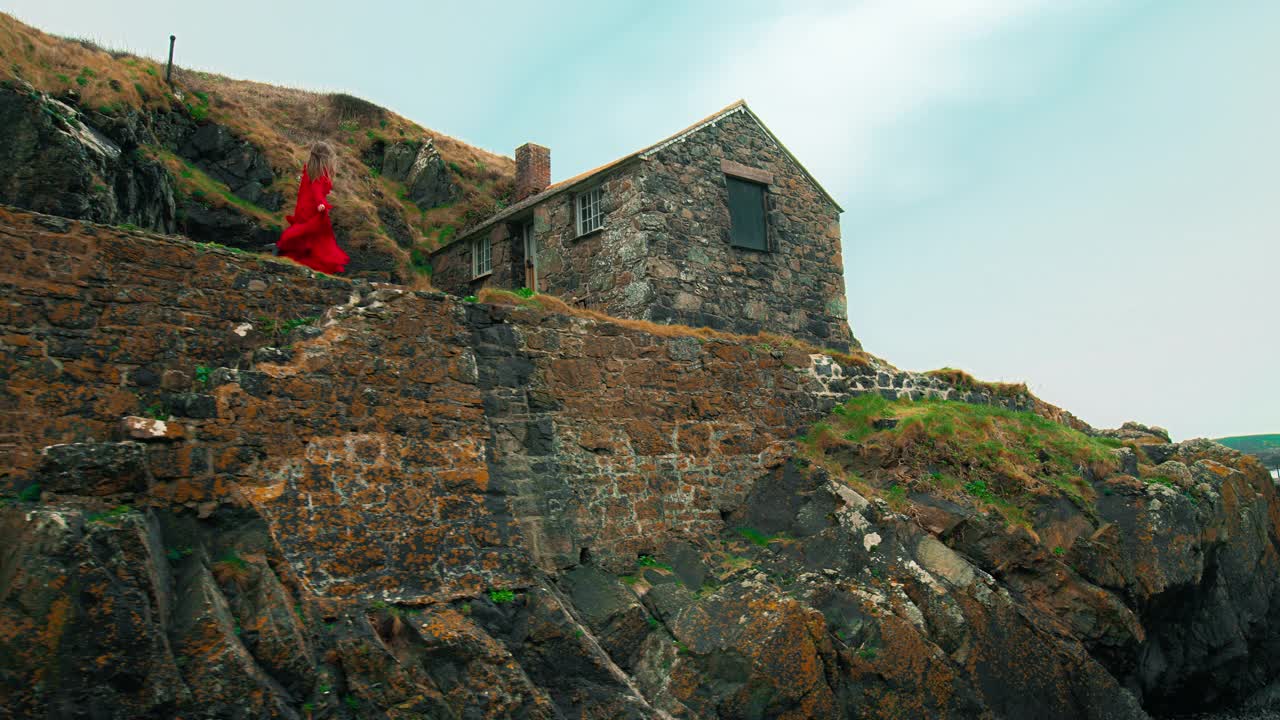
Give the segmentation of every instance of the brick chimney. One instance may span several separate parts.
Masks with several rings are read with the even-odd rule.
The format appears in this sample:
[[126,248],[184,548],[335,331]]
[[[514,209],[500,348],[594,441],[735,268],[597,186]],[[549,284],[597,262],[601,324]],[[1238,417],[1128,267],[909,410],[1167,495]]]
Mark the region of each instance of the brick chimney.
[[550,184],[550,149],[530,142],[515,149],[516,174],[515,181],[515,201],[519,201],[545,190]]

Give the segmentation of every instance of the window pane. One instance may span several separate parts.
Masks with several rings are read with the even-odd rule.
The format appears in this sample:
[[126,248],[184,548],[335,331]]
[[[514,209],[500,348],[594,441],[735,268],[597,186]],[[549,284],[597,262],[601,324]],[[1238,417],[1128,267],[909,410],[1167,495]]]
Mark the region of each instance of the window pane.
[[472,256],[473,262],[473,276],[477,277],[491,271],[491,244],[488,238],[474,240]]
[[765,186],[731,177],[726,177],[731,224],[731,243],[736,246],[760,250],[768,250],[764,208]]
[[602,205],[602,189],[597,187],[576,197],[576,227],[579,235],[599,229],[603,226]]

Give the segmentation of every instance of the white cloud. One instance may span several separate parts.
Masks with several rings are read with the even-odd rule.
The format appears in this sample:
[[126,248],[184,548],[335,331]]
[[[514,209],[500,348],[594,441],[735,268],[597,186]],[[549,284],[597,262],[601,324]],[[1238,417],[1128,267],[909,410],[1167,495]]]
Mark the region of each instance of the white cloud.
[[849,7],[795,12],[760,23],[752,34],[754,41],[729,54],[721,64],[708,68],[701,82],[704,96],[732,99],[729,94],[741,94],[819,177],[827,178],[837,193],[854,189],[875,171],[875,183],[889,192],[916,192],[930,183],[929,168],[874,168],[877,145],[886,130],[939,104],[973,99],[1004,91],[990,77],[996,71],[983,45],[999,34],[1049,11],[1048,0],[868,0]]

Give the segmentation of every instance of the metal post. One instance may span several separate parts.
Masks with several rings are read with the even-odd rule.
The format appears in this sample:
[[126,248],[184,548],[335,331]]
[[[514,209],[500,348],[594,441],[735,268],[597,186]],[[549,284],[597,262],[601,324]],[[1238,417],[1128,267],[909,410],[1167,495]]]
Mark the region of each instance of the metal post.
[[170,44],[167,69],[166,70],[166,83],[172,85],[171,74],[172,72],[174,47],[176,39],[176,35],[170,35]]

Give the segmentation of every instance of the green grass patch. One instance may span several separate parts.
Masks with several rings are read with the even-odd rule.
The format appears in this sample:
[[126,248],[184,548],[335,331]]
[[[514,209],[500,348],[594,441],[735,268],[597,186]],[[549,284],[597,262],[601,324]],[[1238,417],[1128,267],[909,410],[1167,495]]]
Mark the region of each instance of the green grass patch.
[[282,320],[277,318],[268,318],[264,316],[258,318],[257,322],[262,331],[268,334],[278,337],[285,335],[294,330],[300,327],[313,324],[319,319],[315,316],[307,316],[296,318]]
[[842,437],[846,440],[856,442],[875,432],[873,424],[875,420],[891,416],[893,411],[890,402],[879,394],[868,394],[853,399],[835,408],[830,425],[840,428]]
[[223,250],[236,254],[246,254],[246,251],[240,248],[228,246],[215,242],[196,242],[197,247],[204,251],[216,249]]
[[649,555],[640,555],[637,560],[638,566],[642,568],[654,568],[673,572],[673,568],[668,564],[660,561]]
[[120,505],[107,511],[98,513],[93,513],[86,518],[86,522],[91,523],[95,523],[114,524],[119,522],[123,516],[131,512],[132,508],[128,505]]
[[144,408],[142,412],[144,416],[155,420],[166,421],[170,415],[162,404],[158,401]]
[[[1093,490],[1081,477],[1085,468],[1102,477],[1117,468],[1112,440],[1093,437],[1035,414],[997,406],[940,400],[889,400],[877,394],[865,394],[837,406],[828,417],[814,424],[800,440],[803,458],[840,475],[859,491],[869,487],[896,508],[904,506],[911,483],[896,482],[879,487],[857,476],[859,469],[875,474],[890,461],[918,469],[920,478],[936,489],[969,497],[979,504],[992,507],[1013,524],[1030,525],[1026,509],[1037,493],[1048,491],[1064,495],[1091,515]],[[857,461],[869,450],[881,460],[863,469]],[[851,442],[861,449],[850,458]]]
[[740,527],[735,529],[736,533],[751,543],[761,547],[766,547],[771,543],[775,541],[785,539],[785,533],[780,533],[773,535],[769,535],[750,527]]
[[410,264],[415,273],[429,277],[433,275],[433,269],[428,254],[415,247],[410,254]]
[[515,597],[514,591],[507,589],[492,589],[487,592],[490,601],[497,605],[506,604],[514,601]]
[[891,485],[885,493],[886,499],[892,508],[898,510],[906,506],[907,500],[907,491],[905,487],[896,483]]
[[190,556],[195,551],[189,545],[181,548],[170,548],[166,550],[166,558],[172,562],[177,562],[186,557]]
[[218,560],[217,562],[223,563],[237,570],[247,570],[249,564],[233,549],[226,551]]
[[271,212],[234,194],[226,184],[211,177],[185,159],[161,147],[155,146],[146,146],[146,150],[156,159],[163,163],[177,178],[178,191],[204,204],[210,201],[232,206],[243,212],[268,225],[279,225],[280,219]]

